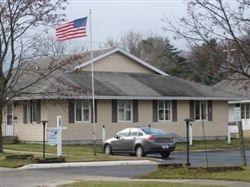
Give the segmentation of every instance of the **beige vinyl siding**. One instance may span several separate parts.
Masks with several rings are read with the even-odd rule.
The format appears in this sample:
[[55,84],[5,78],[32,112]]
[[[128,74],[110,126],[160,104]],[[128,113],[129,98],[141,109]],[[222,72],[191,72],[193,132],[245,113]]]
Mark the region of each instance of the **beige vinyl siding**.
[[244,137],[248,137],[249,139],[250,135],[250,130],[245,130],[244,132],[243,130]]
[[[120,53],[115,53],[102,59],[101,60],[94,63],[94,71],[97,72],[97,71],[102,72],[115,72],[142,73],[156,73],[142,65],[139,64]],[[91,71],[91,65],[89,65],[87,66],[82,68],[83,71]]]
[[[152,127],[157,127],[169,132],[173,132],[184,137],[186,136],[186,125],[184,121],[185,118],[189,118],[189,101],[177,101],[177,122],[152,122],[152,100],[138,100],[138,123],[128,122],[122,122],[112,123],[112,100],[98,100],[97,105],[97,113],[96,134],[96,140],[102,140],[102,128],[104,124],[106,128],[106,138],[113,136],[118,131],[124,128],[138,126],[148,126],[150,123]],[[48,122],[48,127],[56,127],[56,116],[61,114],[63,127],[67,127],[63,132],[63,141],[93,141],[93,127],[92,123],[68,123],[68,100],[43,100],[41,103],[41,120],[47,118]],[[226,101],[213,101],[213,121],[204,121],[205,132],[207,137],[216,136],[227,136],[228,110],[228,106]],[[42,141],[42,124],[23,124],[22,118],[22,105],[20,104],[14,108],[15,110],[15,114],[18,118],[15,131],[21,141]],[[203,137],[202,122],[198,121],[192,122],[193,136],[199,137]]]
[[144,124],[145,126],[149,126],[147,125],[152,124],[153,115],[152,110],[152,101],[150,100],[147,100],[143,101],[138,101],[138,114],[139,118],[138,116],[139,122],[140,124]]
[[29,124],[23,124],[23,102],[20,102],[19,100],[13,109],[13,115],[17,117],[17,121],[16,119],[14,126],[15,124],[14,131],[14,135],[18,135],[18,140],[22,141],[37,142],[41,142],[43,139],[43,128],[42,124],[37,124],[33,123]]

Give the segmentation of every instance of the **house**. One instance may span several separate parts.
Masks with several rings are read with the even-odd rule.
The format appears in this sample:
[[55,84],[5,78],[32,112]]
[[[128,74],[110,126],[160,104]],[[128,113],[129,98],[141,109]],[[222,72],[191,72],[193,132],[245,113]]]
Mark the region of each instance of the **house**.
[[[227,137],[228,113],[228,101],[235,100],[239,100],[241,96],[236,94],[219,89],[206,86],[196,83],[171,76],[127,52],[118,48],[112,49],[99,50],[95,51],[93,60],[90,59],[90,52],[79,54],[77,58],[67,55],[37,59],[32,63],[28,63],[27,66],[32,66],[36,71],[48,66],[48,61],[52,59],[53,63],[57,63],[60,59],[68,59],[68,66],[51,73],[45,80],[41,80],[27,89],[23,94],[19,94],[12,99],[12,103],[6,106],[3,132],[7,135],[16,135],[20,141],[27,142],[41,142],[43,137],[43,127],[40,120],[48,120],[46,128],[56,127],[56,115],[62,115],[62,125],[67,128],[63,132],[63,143],[81,143],[93,141],[93,119],[92,106],[91,63],[93,63],[94,70],[95,128],[97,141],[102,139],[102,129],[104,124],[106,131],[106,137],[111,137],[116,132],[124,128],[134,126],[146,126],[150,125],[179,135],[185,138],[186,132],[186,128],[184,119],[189,118],[195,119],[192,123],[193,134],[194,138],[201,138],[203,135],[203,127],[208,138]],[[24,77],[18,80],[18,87],[29,83],[35,75],[26,73]]]
[[249,80],[241,75],[237,74],[234,74],[228,79],[220,81],[220,82],[213,86],[216,90],[218,88],[222,88],[226,91],[237,94],[240,94],[245,97],[241,100],[231,100],[228,102],[229,106],[229,112],[228,110],[230,128],[230,132],[233,133],[238,133],[238,127],[236,123],[235,122],[235,117],[234,110],[236,107],[240,107],[241,111],[241,117],[242,127],[244,135],[250,137],[250,93]]

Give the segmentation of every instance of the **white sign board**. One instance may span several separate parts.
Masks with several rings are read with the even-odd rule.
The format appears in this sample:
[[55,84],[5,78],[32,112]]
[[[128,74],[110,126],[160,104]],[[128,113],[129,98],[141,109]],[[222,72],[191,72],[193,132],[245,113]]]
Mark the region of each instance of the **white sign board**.
[[235,121],[241,121],[241,108],[239,107],[235,107],[234,109],[234,113]]
[[53,145],[57,145],[57,143],[58,129],[56,128],[47,128],[47,135],[48,145],[55,146]]

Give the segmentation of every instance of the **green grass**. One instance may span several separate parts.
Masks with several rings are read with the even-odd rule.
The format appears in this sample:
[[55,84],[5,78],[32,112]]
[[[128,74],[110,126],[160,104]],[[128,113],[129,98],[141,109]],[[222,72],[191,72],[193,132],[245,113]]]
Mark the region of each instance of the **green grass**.
[[[188,184],[181,183],[179,184],[175,183],[157,182],[118,182],[100,181],[86,181],[82,182],[79,182],[71,184],[63,185],[60,187],[153,187],[151,186],[158,187],[209,187],[218,187],[218,186],[212,185],[206,185]],[[220,186],[220,187],[224,187],[222,186]]]
[[241,170],[229,171],[219,171],[221,172],[215,171],[209,171],[205,169],[207,168],[195,168],[191,169],[185,168],[161,168],[154,171],[150,173],[144,175],[139,178],[144,179],[211,179],[222,180],[243,181],[250,182],[250,167],[245,167]]
[[[79,161],[77,162],[94,161],[106,161],[119,160],[138,159],[137,157],[119,156],[120,155],[112,156],[108,156],[103,153],[101,145],[96,145],[96,155],[94,155],[94,152],[93,145],[63,145],[62,149],[63,153],[63,157],[65,158],[66,162],[74,162]],[[4,153],[0,153],[0,167],[10,167],[14,168],[29,164],[34,162],[32,160],[12,159],[5,159],[6,154],[7,155],[14,154],[31,154],[28,152],[32,152],[35,158],[40,158],[40,160],[43,156],[43,145],[39,144],[6,144],[8,145],[4,145],[4,149],[8,150],[12,150],[11,152],[7,151]],[[57,157],[57,147],[55,146],[50,146],[46,145],[45,148],[45,153],[46,151],[45,157],[48,158],[53,158]]]
[[[205,148],[205,142],[206,144],[206,148],[209,149],[239,149],[239,139],[231,139],[231,144],[229,144],[228,145],[227,140],[208,140],[206,141],[202,140],[198,141],[193,141],[193,145],[189,147],[191,151],[192,150],[204,150]],[[185,151],[186,149],[186,143],[182,142],[178,142],[180,143],[177,143],[176,151]],[[246,149],[250,149],[250,138],[245,138],[244,140],[244,144]]]
[[[139,159],[136,157],[120,156],[114,155],[116,156],[108,156],[103,154],[102,145],[96,145],[96,155],[94,155],[93,145],[63,145],[63,156],[66,160],[66,162],[85,161],[107,161],[116,160]],[[10,152],[0,153],[0,167],[18,167],[34,162],[31,160],[16,160],[12,159],[6,160],[5,158],[6,154],[24,154],[32,151],[35,158],[42,158],[43,149],[43,145],[39,144],[6,144],[3,149],[10,150],[14,150],[18,152]],[[206,141],[206,145],[207,149],[234,149],[239,148],[239,139],[232,139],[230,146],[227,144],[227,140],[212,140]],[[50,146],[46,145],[45,152],[46,150],[46,158],[56,157],[57,150],[57,146]],[[190,146],[190,150],[204,150],[204,141],[193,141],[193,145]],[[176,151],[186,151],[186,143],[177,143]],[[250,138],[245,139],[245,147],[250,149]]]

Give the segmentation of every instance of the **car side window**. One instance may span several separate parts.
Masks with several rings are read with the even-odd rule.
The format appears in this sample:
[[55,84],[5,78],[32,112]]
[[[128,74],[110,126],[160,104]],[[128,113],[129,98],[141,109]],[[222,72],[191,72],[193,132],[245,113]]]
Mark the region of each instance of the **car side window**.
[[125,137],[129,135],[129,129],[125,129],[123,130],[118,133],[119,138],[120,137]]
[[138,130],[136,129],[131,129],[129,136],[134,136],[132,137],[138,136]]
[[143,136],[143,133],[142,132],[138,132],[138,136]]

